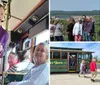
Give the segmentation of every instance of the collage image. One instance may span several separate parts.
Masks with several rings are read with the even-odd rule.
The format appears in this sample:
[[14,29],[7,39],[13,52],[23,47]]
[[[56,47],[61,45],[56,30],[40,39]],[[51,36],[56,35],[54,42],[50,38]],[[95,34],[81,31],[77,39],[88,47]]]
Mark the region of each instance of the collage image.
[[100,0],[59,0],[51,0],[50,5],[50,85],[99,85],[100,83]]
[[100,0],[0,0],[0,85],[100,85]]

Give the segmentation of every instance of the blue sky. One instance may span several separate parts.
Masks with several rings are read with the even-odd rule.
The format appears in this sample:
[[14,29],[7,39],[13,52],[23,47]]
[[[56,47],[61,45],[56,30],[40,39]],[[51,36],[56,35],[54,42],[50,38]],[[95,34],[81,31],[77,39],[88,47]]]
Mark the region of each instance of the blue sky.
[[100,10],[100,0],[51,0],[50,5],[50,10],[57,10],[70,11],[82,11],[95,10]]
[[84,51],[91,51],[96,52],[91,55],[96,56],[98,56],[100,60],[100,43],[95,43],[97,42],[91,43],[87,43],[81,42],[83,43],[76,42],[78,43],[74,42],[74,43],[69,42],[71,43],[67,42],[69,43],[65,42],[60,42],[62,43],[56,42],[58,43],[50,43],[50,46],[61,47],[75,48],[83,48]]

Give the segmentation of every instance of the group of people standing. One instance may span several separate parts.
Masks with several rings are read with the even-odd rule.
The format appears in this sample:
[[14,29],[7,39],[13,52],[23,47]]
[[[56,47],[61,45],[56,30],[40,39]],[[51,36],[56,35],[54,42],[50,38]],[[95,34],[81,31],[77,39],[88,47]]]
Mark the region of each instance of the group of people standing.
[[82,19],[80,17],[76,23],[75,22],[74,18],[72,16],[69,20],[69,23],[67,28],[68,40],[71,41],[92,41],[92,39],[94,32],[95,28],[93,19],[90,17],[88,17],[84,15],[83,14]]
[[[67,36],[68,34],[68,41],[93,41],[93,37],[95,30],[95,26],[94,25],[95,21],[91,18],[93,17],[90,17],[83,15],[82,18],[78,18],[78,20],[76,23],[75,20],[72,16],[69,20],[69,24],[67,25],[66,34]],[[55,21],[51,19],[50,24],[50,41],[55,41],[53,40],[60,41],[64,41],[63,37],[63,33],[62,30],[63,32],[63,27],[59,22],[59,20],[55,20],[57,22],[55,23],[53,22]]]

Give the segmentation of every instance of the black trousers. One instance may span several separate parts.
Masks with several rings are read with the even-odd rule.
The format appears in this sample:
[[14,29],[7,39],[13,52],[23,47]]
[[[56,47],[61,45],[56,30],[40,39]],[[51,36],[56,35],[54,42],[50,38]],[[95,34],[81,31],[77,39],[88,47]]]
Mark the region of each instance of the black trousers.
[[54,37],[50,37],[50,41],[54,41]]
[[64,41],[63,36],[55,36],[56,41]]

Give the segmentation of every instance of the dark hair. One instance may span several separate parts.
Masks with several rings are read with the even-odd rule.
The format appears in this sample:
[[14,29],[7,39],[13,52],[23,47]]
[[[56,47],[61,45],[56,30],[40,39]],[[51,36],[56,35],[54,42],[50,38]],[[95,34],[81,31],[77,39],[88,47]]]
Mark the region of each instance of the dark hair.
[[10,54],[16,54],[14,52],[10,52]]
[[71,19],[74,25],[75,23],[75,21],[73,17],[72,16],[69,20],[71,21]]
[[10,42],[9,45],[9,47],[13,48],[17,45],[13,42]]
[[84,16],[86,19],[86,15],[81,15]]
[[5,10],[4,6],[0,4],[0,8],[3,8]]
[[24,55],[25,55],[27,51],[28,50],[23,50],[25,51],[18,51],[18,56],[20,61],[26,60],[25,59]]
[[50,23],[53,24],[54,24],[54,20],[50,20]]

